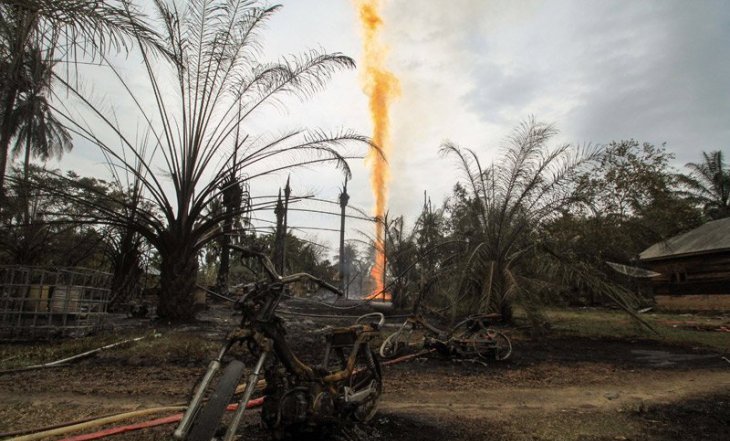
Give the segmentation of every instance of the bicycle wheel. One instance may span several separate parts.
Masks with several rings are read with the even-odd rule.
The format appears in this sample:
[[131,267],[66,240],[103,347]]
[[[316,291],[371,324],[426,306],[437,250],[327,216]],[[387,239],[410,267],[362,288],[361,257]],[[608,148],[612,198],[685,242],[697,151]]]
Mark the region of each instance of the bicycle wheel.
[[377,412],[383,388],[382,375],[380,363],[368,345],[363,345],[359,351],[356,358],[355,368],[352,375],[349,380],[349,386],[354,394],[365,389],[373,389],[374,393],[363,402],[358,403],[351,416],[358,422],[367,422],[371,420]]
[[406,350],[409,344],[412,330],[401,328],[401,329],[392,334],[384,340],[379,349],[379,355],[384,359],[389,359],[394,358]]
[[216,433],[223,415],[234,394],[236,388],[244,372],[244,365],[241,361],[235,360],[228,364],[224,370],[219,382],[210,398],[203,406],[196,416],[186,441],[210,441]]
[[504,334],[491,328],[486,328],[475,333],[473,337],[473,347],[476,354],[481,358],[486,359],[491,358],[498,361],[507,359],[511,355],[512,349],[511,343],[508,337]]

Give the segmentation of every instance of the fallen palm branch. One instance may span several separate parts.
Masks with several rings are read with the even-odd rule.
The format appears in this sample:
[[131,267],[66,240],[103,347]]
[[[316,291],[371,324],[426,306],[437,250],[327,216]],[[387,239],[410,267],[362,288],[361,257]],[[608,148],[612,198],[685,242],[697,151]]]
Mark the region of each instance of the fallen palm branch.
[[137,342],[147,337],[143,336],[138,338],[127,339],[113,343],[68,357],[47,363],[0,371],[0,375],[15,373],[62,366],[67,363],[89,357],[103,351],[132,342]]

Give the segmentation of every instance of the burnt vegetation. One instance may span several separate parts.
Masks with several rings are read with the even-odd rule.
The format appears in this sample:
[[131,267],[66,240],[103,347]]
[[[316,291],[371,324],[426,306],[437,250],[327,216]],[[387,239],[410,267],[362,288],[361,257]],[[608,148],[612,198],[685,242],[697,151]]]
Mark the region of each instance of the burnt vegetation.
[[[338,166],[348,176],[347,159],[360,157],[372,147],[367,137],[346,131],[294,130],[275,136],[250,132],[248,121],[271,105],[284,107],[287,96],[305,99],[320,90],[337,70],[354,68],[354,61],[343,54],[314,51],[269,63],[259,39],[263,27],[279,9],[246,2],[194,1],[181,5],[159,1],[144,13],[125,1],[88,5],[84,2],[2,2],[2,159],[13,167],[1,167],[3,264],[84,266],[113,272],[113,305],[128,302],[136,293],[145,268],[159,274],[157,316],[173,321],[188,321],[194,318],[193,296],[196,284],[210,285],[224,294],[229,281],[240,281],[245,272],[227,253],[228,244],[257,245],[282,258],[281,235],[289,237],[285,259],[288,271],[307,269],[319,275],[344,278],[343,286],[354,293],[365,291],[373,253],[373,241],[349,242],[332,263],[325,248],[296,237],[296,230],[280,231],[257,227],[257,212],[276,209],[276,200],[256,197],[256,182],[270,174],[318,164]],[[475,149],[446,142],[440,150],[461,175],[447,201],[437,207],[426,196],[422,213],[414,221],[392,214],[376,221],[385,225],[386,284],[397,308],[416,309],[426,304],[456,317],[473,312],[498,312],[510,321],[514,304],[526,310],[534,326],[541,327],[540,304],[615,304],[631,312],[646,301],[613,281],[607,261],[633,266],[637,253],[651,244],[711,220],[727,216],[730,172],[721,151],[707,152],[682,173],[671,166],[673,157],[666,147],[622,139],[603,146],[552,145],[558,128],[531,118],[520,124],[501,148],[498,160],[485,165]],[[142,121],[133,129],[121,123],[117,112],[85,88],[86,62],[102,65],[118,82],[122,97]],[[104,156],[108,172],[103,180],[47,168],[45,162],[80,143],[91,144]],[[113,56],[120,52],[141,60],[146,83],[126,81]],[[77,242],[71,254],[63,245]],[[352,217],[368,217],[348,209]],[[293,196],[296,201],[314,196]]]
[[[566,386],[541,370],[545,362],[568,362],[577,369],[595,358],[552,355],[573,345],[588,354],[597,336],[582,328],[546,344],[556,309],[569,306],[621,309],[620,328],[642,330],[610,337],[606,346],[630,352],[629,343],[653,334],[665,318],[647,321],[640,311],[655,306],[651,289],[615,269],[641,267],[637,256],[648,247],[712,221],[730,217],[730,167],[722,150],[706,151],[682,168],[675,168],[671,147],[622,138],[603,145],[556,144],[559,126],[530,117],[519,123],[501,146],[465,146],[446,141],[439,147],[444,163],[455,172],[451,192],[443,202],[434,202],[424,191],[422,212],[413,218],[394,211],[375,219],[346,194],[351,161],[383,153],[369,137],[347,130],[313,128],[265,132],[260,121],[285,119],[279,112],[295,100],[306,100],[320,92],[338,72],[356,68],[353,59],[341,53],[314,50],[271,61],[260,37],[280,8],[253,1],[217,0],[155,1],[140,9],[132,1],[0,0],[0,266],[55,268],[80,267],[110,273],[109,312],[123,312],[141,304],[158,326],[221,324],[221,317],[201,314],[195,298],[203,289],[219,298],[238,294],[231,286],[257,281],[262,269],[230,253],[231,246],[254,249],[269,256],[282,274],[305,272],[338,285],[357,306],[372,290],[371,274],[377,248],[385,254],[382,297],[388,295],[397,314],[425,313],[447,326],[474,314],[498,314],[503,326],[518,330],[518,341],[535,352],[516,349],[518,361],[497,372],[498,380],[511,381],[516,370],[526,369],[534,387],[542,382]],[[691,419],[713,434],[727,428],[728,397],[635,409],[620,417],[629,424],[657,424],[641,431],[648,439],[700,439],[674,419]],[[132,353],[124,362],[112,357],[94,362],[112,372],[120,363],[131,369],[169,363],[188,377],[209,358],[210,347],[174,340],[165,351],[151,343],[156,356]],[[335,167],[345,181],[339,203],[287,188],[271,195],[271,178],[282,180],[304,168]],[[344,431],[343,439],[404,439],[420,430],[421,419],[398,415]],[[307,237],[300,226],[287,224],[289,210],[332,215],[332,231],[343,234],[338,253]],[[473,429],[451,422],[430,432],[426,440],[449,436],[480,440],[486,431],[508,440],[511,426],[488,421]],[[97,176],[83,176],[50,162],[74,149],[87,149],[102,159]],[[345,219],[379,223],[383,241],[362,234],[362,239],[344,241]],[[91,86],[97,68],[115,81],[114,103],[97,95]],[[429,360],[427,367],[448,378],[456,371],[470,378],[482,375],[481,367],[446,368]],[[633,373],[630,354],[620,360],[609,357],[601,367]],[[323,294],[305,285],[286,292],[288,298]],[[124,68],[129,59],[142,66],[142,75],[130,80]],[[406,368],[398,368],[404,383],[417,389]],[[588,328],[602,330],[601,316]],[[682,335],[674,334],[672,344],[683,345]],[[487,163],[487,149],[500,152]],[[296,335],[310,347],[320,344]]]

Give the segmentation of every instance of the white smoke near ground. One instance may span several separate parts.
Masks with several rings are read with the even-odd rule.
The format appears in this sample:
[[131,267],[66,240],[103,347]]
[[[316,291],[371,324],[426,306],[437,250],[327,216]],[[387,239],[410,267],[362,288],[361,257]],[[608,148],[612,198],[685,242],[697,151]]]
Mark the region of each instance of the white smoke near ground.
[[476,0],[449,2],[386,2],[386,23],[394,24],[384,30],[391,49],[389,64],[401,80],[402,94],[393,109],[393,138],[394,152],[390,160],[394,176],[391,191],[391,207],[397,207],[398,212],[411,215],[417,213],[420,208],[422,190],[428,190],[438,201],[448,193],[454,183],[452,163],[443,164],[437,153],[439,144],[446,139],[468,146],[475,147],[498,143],[508,133],[499,120],[490,121],[469,106],[468,97],[478,93],[481,86],[479,66],[486,54],[480,43],[505,27],[522,23],[532,16],[536,2],[519,3],[504,1],[487,2]]

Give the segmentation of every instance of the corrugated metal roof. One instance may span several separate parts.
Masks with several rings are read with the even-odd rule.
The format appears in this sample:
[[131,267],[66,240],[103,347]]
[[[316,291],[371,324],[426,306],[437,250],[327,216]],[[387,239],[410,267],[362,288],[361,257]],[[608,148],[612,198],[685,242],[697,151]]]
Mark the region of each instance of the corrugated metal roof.
[[640,260],[651,260],[668,257],[676,257],[684,255],[697,254],[730,250],[730,217],[709,222],[697,228],[653,245],[642,252],[639,256]]
[[631,277],[638,278],[651,278],[656,277],[661,275],[661,273],[656,272],[633,266],[626,265],[607,261],[606,264],[618,273],[626,275]]

